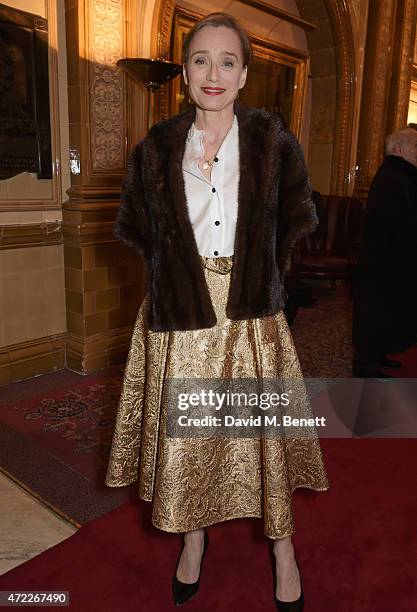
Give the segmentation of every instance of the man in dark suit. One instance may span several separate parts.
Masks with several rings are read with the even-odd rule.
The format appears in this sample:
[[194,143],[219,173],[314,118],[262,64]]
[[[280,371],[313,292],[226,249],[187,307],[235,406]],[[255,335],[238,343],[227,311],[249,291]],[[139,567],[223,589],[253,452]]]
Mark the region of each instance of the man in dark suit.
[[386,143],[386,157],[373,180],[369,193],[366,223],[354,280],[353,340],[355,347],[353,375],[361,377],[380,377],[385,376],[381,369],[401,365],[388,359],[386,353],[403,351],[417,342],[417,131],[408,127],[388,136]]

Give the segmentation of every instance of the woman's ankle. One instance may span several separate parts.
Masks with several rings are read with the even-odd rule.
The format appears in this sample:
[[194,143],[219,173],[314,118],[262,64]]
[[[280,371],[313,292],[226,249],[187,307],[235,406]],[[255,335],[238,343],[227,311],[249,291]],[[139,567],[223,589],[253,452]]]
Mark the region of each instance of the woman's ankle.
[[204,541],[204,529],[200,529],[191,531],[187,532],[184,532],[184,540],[187,545],[189,543],[194,544],[199,543],[203,541]]
[[290,559],[295,556],[294,548],[293,545],[292,540],[290,536],[280,539],[275,539],[273,547],[273,551],[277,559]]

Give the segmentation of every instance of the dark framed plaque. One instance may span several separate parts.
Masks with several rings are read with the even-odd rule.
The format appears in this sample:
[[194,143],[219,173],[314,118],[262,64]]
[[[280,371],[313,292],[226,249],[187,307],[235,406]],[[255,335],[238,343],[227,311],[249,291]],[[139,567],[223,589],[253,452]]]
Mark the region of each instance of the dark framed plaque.
[[48,65],[48,36],[47,19],[0,4],[0,180],[12,177],[24,171],[37,173],[39,179],[52,179],[52,169]]

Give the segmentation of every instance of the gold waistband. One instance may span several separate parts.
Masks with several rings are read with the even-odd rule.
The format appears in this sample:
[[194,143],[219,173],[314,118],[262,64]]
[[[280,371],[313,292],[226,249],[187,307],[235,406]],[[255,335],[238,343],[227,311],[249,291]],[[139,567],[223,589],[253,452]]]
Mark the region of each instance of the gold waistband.
[[220,274],[226,274],[230,272],[232,268],[233,264],[233,256],[224,256],[212,258],[200,255],[203,265],[208,269],[212,271],[216,272]]

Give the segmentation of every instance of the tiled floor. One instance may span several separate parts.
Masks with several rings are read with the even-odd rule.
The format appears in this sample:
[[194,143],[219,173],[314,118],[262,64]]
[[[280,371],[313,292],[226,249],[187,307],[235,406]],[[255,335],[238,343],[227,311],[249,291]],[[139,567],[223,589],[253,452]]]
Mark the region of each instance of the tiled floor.
[[0,575],[32,558],[72,535],[77,529],[74,525],[62,518],[10,479],[0,471]]

